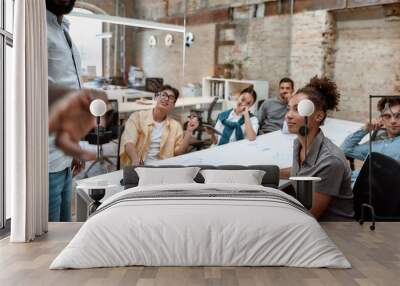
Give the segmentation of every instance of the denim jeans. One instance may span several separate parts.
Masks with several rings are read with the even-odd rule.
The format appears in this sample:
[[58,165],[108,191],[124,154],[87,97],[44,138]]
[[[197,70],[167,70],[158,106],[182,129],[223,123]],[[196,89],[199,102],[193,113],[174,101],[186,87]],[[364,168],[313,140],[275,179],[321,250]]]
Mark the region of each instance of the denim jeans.
[[49,173],[49,221],[55,222],[58,221],[71,221],[71,209],[72,187],[72,179],[71,168],[67,168],[62,171],[51,173]]

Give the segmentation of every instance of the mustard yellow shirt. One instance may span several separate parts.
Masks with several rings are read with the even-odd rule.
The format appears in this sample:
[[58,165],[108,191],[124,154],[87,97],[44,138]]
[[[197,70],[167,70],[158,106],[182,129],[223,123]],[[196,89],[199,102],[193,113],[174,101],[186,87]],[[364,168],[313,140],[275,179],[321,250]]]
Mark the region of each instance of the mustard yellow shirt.
[[[130,166],[132,163],[125,149],[125,144],[130,143],[135,145],[141,164],[146,160],[150,144],[152,131],[154,125],[153,110],[147,110],[145,111],[136,112],[131,115],[125,124],[125,129],[121,137],[120,154],[120,158],[121,166]],[[181,124],[177,121],[167,116],[165,122],[160,144],[160,151],[157,157],[161,160],[168,158],[173,157],[183,140],[183,130]]]

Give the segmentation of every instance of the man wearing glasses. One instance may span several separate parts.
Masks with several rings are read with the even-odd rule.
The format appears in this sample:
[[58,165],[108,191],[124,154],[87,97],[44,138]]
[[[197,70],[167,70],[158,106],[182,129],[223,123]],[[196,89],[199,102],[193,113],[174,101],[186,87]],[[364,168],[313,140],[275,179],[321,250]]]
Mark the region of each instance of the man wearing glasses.
[[155,96],[156,106],[151,110],[136,112],[130,116],[125,125],[125,129],[121,139],[121,145],[120,156],[121,166],[140,165],[150,165],[155,163],[160,160],[180,155],[186,153],[192,133],[199,125],[197,117],[193,117],[189,119],[188,126],[184,133],[180,123],[170,117],[169,114],[174,110],[176,102],[179,96],[178,90],[166,84]]
[[[383,129],[383,132],[377,134],[374,141],[372,143],[372,151],[381,153],[394,159],[400,161],[400,97],[393,98],[382,98],[377,105],[378,111],[381,113],[378,119],[373,120],[371,124],[368,121],[361,129],[350,135],[346,138],[341,147],[346,156],[356,159],[364,161],[367,157],[369,153],[369,142],[360,144],[360,142],[366,134],[370,131],[374,132]],[[353,172],[352,181],[355,180],[358,175],[358,171]]]

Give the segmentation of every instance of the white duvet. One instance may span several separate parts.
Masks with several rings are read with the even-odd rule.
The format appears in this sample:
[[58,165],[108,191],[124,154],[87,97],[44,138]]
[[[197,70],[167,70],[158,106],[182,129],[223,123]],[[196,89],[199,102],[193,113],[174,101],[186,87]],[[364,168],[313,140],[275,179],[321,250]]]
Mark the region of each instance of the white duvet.
[[106,267],[126,266],[130,265],[163,266],[278,266],[351,268],[350,264],[313,217],[297,208],[278,201],[254,198],[212,197],[153,198],[123,201],[113,204],[114,200],[135,192],[181,190],[205,192],[210,189],[221,191],[232,191],[261,190],[287,199],[299,204],[296,200],[278,190],[259,186],[223,184],[184,184],[133,188],[117,194],[106,200],[99,209],[103,210],[89,218],[73,239],[51,264],[50,269]]

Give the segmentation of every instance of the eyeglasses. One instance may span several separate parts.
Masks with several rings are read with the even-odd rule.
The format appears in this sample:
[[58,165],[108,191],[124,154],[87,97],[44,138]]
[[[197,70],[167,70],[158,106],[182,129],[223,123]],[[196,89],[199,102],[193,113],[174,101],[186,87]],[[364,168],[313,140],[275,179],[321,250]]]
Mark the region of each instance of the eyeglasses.
[[384,120],[390,120],[392,117],[396,120],[400,120],[400,112],[396,112],[398,113],[385,113],[380,115],[380,117]]
[[156,95],[159,96],[161,97],[159,98],[163,98],[166,99],[170,102],[175,102],[176,100],[175,96],[171,94],[169,94],[166,92],[160,92]]

